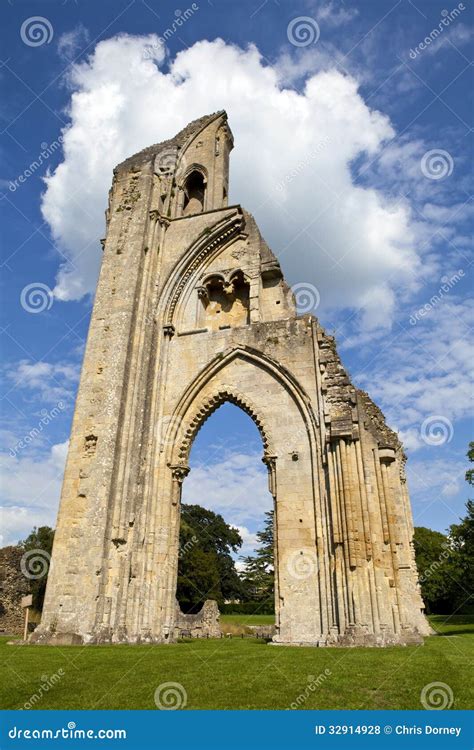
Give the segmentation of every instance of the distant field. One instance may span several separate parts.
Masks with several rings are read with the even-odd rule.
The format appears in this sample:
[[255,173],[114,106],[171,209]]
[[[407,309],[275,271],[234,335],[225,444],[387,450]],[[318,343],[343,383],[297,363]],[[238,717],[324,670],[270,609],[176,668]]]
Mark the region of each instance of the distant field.
[[[52,647],[7,646],[6,638],[0,639],[0,666],[3,678],[0,684],[0,707],[4,709],[32,708],[49,709],[156,709],[154,697],[157,688],[167,682],[179,683],[179,695],[185,696],[187,709],[283,709],[295,707],[303,709],[421,709],[420,694],[432,682],[442,682],[454,709],[472,708],[472,683],[468,666],[474,655],[474,617],[431,617],[433,626],[439,634],[428,638],[423,646],[380,649],[345,648],[294,648],[269,646],[264,641],[251,638],[230,638],[188,641],[171,645],[147,646]],[[225,615],[222,619],[224,627],[269,623],[271,616]]]

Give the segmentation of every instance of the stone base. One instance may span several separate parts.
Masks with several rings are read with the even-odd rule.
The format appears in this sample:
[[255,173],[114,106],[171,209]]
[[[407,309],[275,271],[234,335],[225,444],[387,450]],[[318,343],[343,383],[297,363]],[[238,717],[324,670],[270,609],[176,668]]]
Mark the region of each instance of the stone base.
[[290,641],[284,640],[275,635],[269,645],[284,646],[319,647],[383,647],[398,646],[423,645],[424,641],[424,637],[416,631],[411,631],[395,634],[379,633],[381,634],[359,633],[331,634],[327,636],[322,635],[314,640]]
[[74,633],[60,633],[42,632],[34,631],[30,636],[27,643],[34,645],[54,645],[58,646],[81,645],[85,642],[81,635]]

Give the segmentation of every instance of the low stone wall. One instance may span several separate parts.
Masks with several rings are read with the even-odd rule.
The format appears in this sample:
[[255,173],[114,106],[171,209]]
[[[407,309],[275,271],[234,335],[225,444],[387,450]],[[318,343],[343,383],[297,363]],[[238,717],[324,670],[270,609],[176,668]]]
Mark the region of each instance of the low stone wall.
[[0,633],[11,635],[22,635],[24,626],[24,611],[21,606],[21,597],[29,593],[29,582],[21,573],[20,563],[23,551],[15,546],[0,548]]
[[221,637],[221,632],[219,622],[220,615],[217,602],[213,600],[206,600],[200,612],[193,614],[186,614],[182,613],[178,603],[174,635],[176,639],[182,637],[204,638],[208,637],[217,638]]
[[247,627],[251,630],[252,634],[259,638],[266,638],[271,639],[276,633],[276,626],[273,624],[269,625],[248,625]]

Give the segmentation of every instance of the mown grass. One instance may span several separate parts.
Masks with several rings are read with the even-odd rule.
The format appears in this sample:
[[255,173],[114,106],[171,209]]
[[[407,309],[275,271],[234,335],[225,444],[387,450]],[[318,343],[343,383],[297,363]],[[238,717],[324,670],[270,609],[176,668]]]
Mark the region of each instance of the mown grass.
[[[472,707],[472,688],[468,664],[474,655],[473,618],[459,617],[433,617],[432,622],[439,634],[428,638],[423,646],[380,649],[306,648],[274,647],[255,639],[194,640],[172,645],[146,646],[90,646],[86,647],[8,646],[5,638],[0,641],[0,661],[3,678],[0,685],[0,707],[4,709],[21,709],[35,695],[42,694],[33,707],[44,709],[155,709],[154,696],[156,688],[164,682],[180,682],[187,694],[187,709],[283,709],[291,707],[303,695],[298,707],[305,709],[421,709],[420,692],[430,682],[445,682],[454,694],[453,710]],[[47,692],[40,689],[42,683],[60,670],[65,673]],[[240,617],[247,623],[255,621],[251,616],[231,616],[234,622]],[[312,692],[307,686],[323,675]]]

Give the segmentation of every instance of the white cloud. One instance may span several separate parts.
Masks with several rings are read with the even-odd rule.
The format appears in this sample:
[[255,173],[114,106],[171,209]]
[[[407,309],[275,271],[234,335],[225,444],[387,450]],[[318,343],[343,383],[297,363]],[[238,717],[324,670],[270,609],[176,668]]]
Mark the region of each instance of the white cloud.
[[[407,475],[410,489],[414,498],[426,504],[444,498],[446,503],[449,503],[449,499],[457,494],[465,485],[464,475],[467,467],[466,462],[443,458],[431,460],[415,460],[407,462]],[[421,513],[424,507],[420,506]]]
[[52,402],[72,398],[74,394],[74,387],[79,377],[79,368],[75,365],[68,363],[31,362],[25,359],[13,364],[5,366],[6,377],[12,383],[11,388],[27,391],[43,401]]
[[86,46],[90,36],[88,31],[81,22],[75,28],[70,31],[62,33],[58,40],[58,54],[70,61],[80,50]]
[[265,512],[272,509],[273,501],[268,489],[267,471],[261,461],[261,453],[246,453],[237,451],[228,453],[220,460],[193,468],[183,485],[183,503],[197,504],[221,514],[226,522],[238,528],[242,534],[248,552],[255,541],[254,532],[263,528]]
[[40,458],[21,455],[14,457],[4,454],[0,455],[1,493],[0,517],[1,523],[0,546],[17,543],[19,539],[26,537],[34,525],[55,525],[57,511],[68,444],[67,442],[54,445],[49,453]]
[[432,306],[421,320],[412,326],[409,321],[410,312],[402,323],[403,328],[376,348],[361,371],[353,373],[355,381],[367,391],[384,410],[389,424],[400,431],[400,436],[407,450],[415,450],[430,444],[423,441],[421,431],[424,420],[430,417],[439,417],[450,422],[454,432],[456,420],[469,416],[472,409],[472,384],[474,376],[470,330],[474,314],[474,303],[466,302],[462,304],[455,298],[445,297]]
[[[357,81],[334,70],[321,71],[308,79],[302,93],[283,87],[281,69],[264,64],[254,46],[244,50],[221,41],[201,42],[182,52],[163,69],[164,56],[156,36],[136,37],[122,35],[99,43],[87,61],[73,66],[69,81],[73,91],[70,108],[71,126],[64,132],[64,160],[48,178],[42,208],[56,241],[71,262],[59,272],[55,294],[62,299],[74,299],[94,290],[100,257],[98,238],[104,233],[103,214],[114,165],[139,149],[174,135],[187,122],[203,114],[226,108],[237,145],[231,158],[231,201],[241,203],[256,216],[265,237],[279,256],[290,283],[308,279],[321,290],[322,309],[341,306],[365,308],[364,325],[389,325],[393,307],[393,290],[399,284],[407,284],[420,267],[416,249],[416,225],[412,222],[408,203],[386,198],[380,190],[353,184],[351,163],[362,155],[379,156],[384,143],[395,134],[387,117],[369,108],[358,92]],[[387,291],[384,311],[374,299],[382,284]],[[155,61],[145,58],[144,49],[155,51]]]
[[258,545],[258,541],[256,533],[250,531],[247,527],[243,526],[238,526],[236,527],[239,532],[242,539],[242,545],[239,550],[238,554],[243,556],[252,554]]
[[359,11],[354,8],[350,8],[332,0],[325,3],[318,3],[314,8],[317,20],[330,27],[337,27],[346,24],[353,20],[359,15]]

